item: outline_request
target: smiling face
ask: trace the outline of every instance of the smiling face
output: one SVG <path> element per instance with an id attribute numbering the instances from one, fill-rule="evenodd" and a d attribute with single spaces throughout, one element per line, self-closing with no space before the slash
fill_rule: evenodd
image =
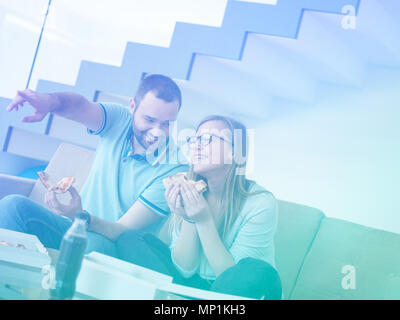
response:
<path id="1" fill-rule="evenodd" d="M 224 121 L 220 120 L 210 120 L 200 125 L 196 133 L 195 137 L 197 137 L 196 142 L 191 145 L 190 154 L 191 163 L 193 167 L 193 172 L 205 177 L 216 174 L 225 172 L 232 164 L 233 149 L 232 144 L 232 133 L 229 129 Z M 209 144 L 203 145 L 204 144 L 209 141 Z"/>
<path id="2" fill-rule="evenodd" d="M 179 110 L 179 102 L 175 100 L 171 102 L 167 102 L 157 97 L 154 91 L 148 91 L 137 107 L 135 104 L 134 99 L 131 99 L 130 104 L 130 111 L 133 117 L 133 135 L 140 146 L 145 150 L 156 143 L 161 142 L 164 138 L 167 139 L 169 135 L 169 129 L 171 121 L 176 121 Z"/>

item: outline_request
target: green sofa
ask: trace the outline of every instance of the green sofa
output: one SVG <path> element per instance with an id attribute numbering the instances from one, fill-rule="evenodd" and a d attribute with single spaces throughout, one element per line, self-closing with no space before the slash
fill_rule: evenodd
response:
<path id="1" fill-rule="evenodd" d="M 400 299 L 400 235 L 367 227 L 346 221 L 327 217 L 319 210 L 305 206 L 283 201 L 279 201 L 279 213 L 278 228 L 275 240 L 277 268 L 281 276 L 285 299 L 297 300 L 302 299 Z"/>
<path id="2" fill-rule="evenodd" d="M 282 280 L 284 299 L 400 299 L 400 235 L 370 228 L 350 222 L 326 217 L 320 210 L 302 205 L 284 201 L 279 201 L 279 207 L 278 228 L 275 240 L 276 250 L 276 265 Z M 76 176 L 75 187 L 79 190 L 84 183 L 89 172 L 93 159 L 94 152 L 71 144 L 61 144 L 46 169 L 48 173 L 56 179 L 68 176 Z M 38 181 L 4 175 L 0 175 L 0 199 L 7 194 L 14 193 L 24 194 L 34 200 L 43 204 L 44 187 Z M 159 234 L 162 240 L 168 241 L 163 233 Z"/>

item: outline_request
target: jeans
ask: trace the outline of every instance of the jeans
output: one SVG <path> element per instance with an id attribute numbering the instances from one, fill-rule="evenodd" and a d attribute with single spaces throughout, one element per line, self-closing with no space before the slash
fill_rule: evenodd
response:
<path id="1" fill-rule="evenodd" d="M 65 233 L 72 224 L 72 220 L 66 217 L 57 215 L 48 209 L 24 196 L 18 195 L 9 195 L 0 200 L 0 228 L 8 229 L 20 232 L 36 235 L 45 247 L 59 249 L 62 238 Z M 116 250 L 114 242 L 94 232 L 88 232 L 87 235 L 88 240 L 87 244 L 86 253 L 96 251 L 116 257 Z"/>
<path id="2" fill-rule="evenodd" d="M 216 292 L 258 299 L 273 300 L 280 300 L 282 295 L 281 280 L 276 270 L 267 262 L 251 258 L 246 258 L 241 260 L 234 266 L 226 270 L 216 278 L 216 280 L 210 282 L 196 275 L 188 279 L 183 277 L 175 267 L 172 261 L 169 247 L 156 237 L 150 234 L 134 230 L 130 230 L 122 234 L 116 241 L 117 254 L 120 259 L 142 266 L 173 277 L 173 282 L 183 285 Z"/>

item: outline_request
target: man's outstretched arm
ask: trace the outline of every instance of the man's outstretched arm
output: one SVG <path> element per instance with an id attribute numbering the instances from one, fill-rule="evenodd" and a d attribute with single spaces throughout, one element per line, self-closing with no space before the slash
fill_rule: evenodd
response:
<path id="1" fill-rule="evenodd" d="M 39 122 L 43 120 L 48 113 L 53 113 L 59 116 L 81 123 L 89 129 L 95 131 L 99 130 L 103 126 L 104 116 L 101 107 L 97 104 L 88 100 L 80 94 L 70 92 L 48 93 L 39 93 L 29 89 L 18 91 L 16 96 L 7 107 L 6 111 L 19 110 L 27 101 L 35 110 L 33 115 L 22 118 L 22 122 Z"/>

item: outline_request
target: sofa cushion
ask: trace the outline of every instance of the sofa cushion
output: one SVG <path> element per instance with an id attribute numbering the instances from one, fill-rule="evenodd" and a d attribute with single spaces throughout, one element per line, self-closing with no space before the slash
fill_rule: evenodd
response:
<path id="1" fill-rule="evenodd" d="M 325 218 L 309 253 L 305 260 L 296 285 L 292 295 L 292 299 L 400 299 L 400 235 L 371 228 L 338 219 Z"/>
<path id="2" fill-rule="evenodd" d="M 51 159 L 46 169 L 46 171 L 54 181 L 58 181 L 63 178 L 73 176 L 75 177 L 75 181 L 73 185 L 78 191 L 80 191 L 91 169 L 95 153 L 95 151 L 89 149 L 66 143 L 61 143 Z M 46 190 L 38 178 L 29 197 L 29 198 L 45 206 L 44 201 L 44 195 Z M 57 196 L 61 203 L 68 203 L 71 198 L 69 192 Z"/>
<path id="3" fill-rule="evenodd" d="M 304 258 L 309 249 L 314 238 L 317 232 L 324 215 L 320 210 L 306 206 L 285 201 L 279 200 L 278 204 L 279 210 L 277 232 L 275 238 L 275 246 L 276 266 L 281 278 L 284 298 L 288 299 L 294 286 L 296 279 Z"/>

